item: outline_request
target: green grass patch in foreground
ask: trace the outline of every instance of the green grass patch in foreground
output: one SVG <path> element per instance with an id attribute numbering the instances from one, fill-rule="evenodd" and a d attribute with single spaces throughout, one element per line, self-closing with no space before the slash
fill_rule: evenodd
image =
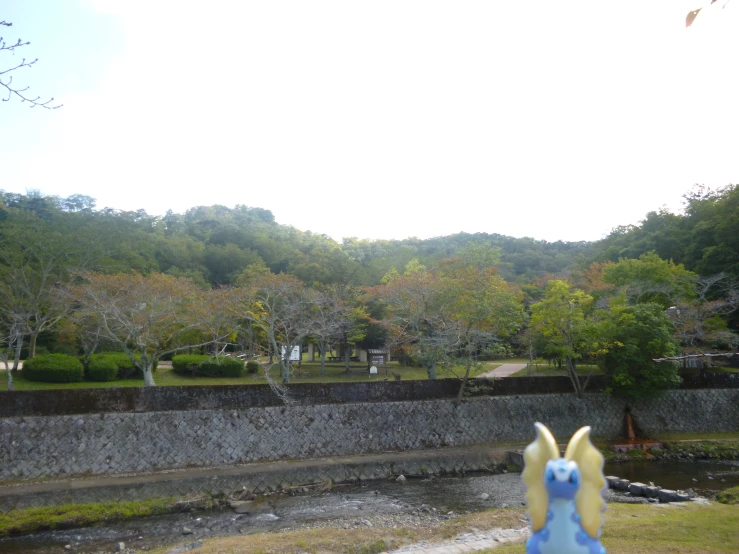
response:
<path id="1" fill-rule="evenodd" d="M 739 485 L 725 490 L 719 493 L 717 497 L 718 502 L 725 504 L 734 505 L 739 504 Z"/>
<path id="2" fill-rule="evenodd" d="M 661 554 L 679 552 L 683 554 L 732 553 L 739 552 L 739 507 L 714 503 L 709 506 L 691 504 L 675 505 L 646 505 L 610 504 L 605 514 L 605 522 L 602 543 L 609 554 Z M 525 550 L 523 545 L 512 545 L 488 551 L 497 554 L 523 553 Z"/>
<path id="3" fill-rule="evenodd" d="M 154 499 L 145 501 L 135 502 L 92 504 L 72 504 L 53 507 L 33 508 L 12 511 L 4 514 L 0 514 L 0 538 L 12 535 L 21 535 L 49 529 L 67 529 L 94 525 L 102 523 L 156 515 L 172 512 L 174 508 L 174 502 L 170 499 Z"/>

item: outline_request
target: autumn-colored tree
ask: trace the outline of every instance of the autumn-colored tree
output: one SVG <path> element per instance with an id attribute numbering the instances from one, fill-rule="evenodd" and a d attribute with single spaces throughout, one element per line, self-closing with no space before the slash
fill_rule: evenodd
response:
<path id="1" fill-rule="evenodd" d="M 521 299 L 497 272 L 495 267 L 489 264 L 495 263 L 497 256 L 478 248 L 462 251 L 460 262 L 456 262 L 445 268 L 441 275 L 441 284 L 444 310 L 447 314 L 447 321 L 444 333 L 447 338 L 447 345 L 456 347 L 455 362 L 464 368 L 457 400 L 461 401 L 468 380 L 473 368 L 479 365 L 480 355 L 500 352 L 504 340 L 508 339 L 521 328 L 526 318 Z"/>
<path id="2" fill-rule="evenodd" d="M 299 345 L 313 331 L 313 291 L 307 288 L 304 283 L 294 276 L 259 272 L 243 287 L 239 287 L 235 301 L 231 303 L 232 313 L 238 317 L 244 317 L 264 333 L 273 352 L 279 357 L 282 383 L 289 383 L 292 374 L 290 356 L 294 347 Z"/>
<path id="3" fill-rule="evenodd" d="M 233 330 L 223 330 L 223 337 L 203 337 L 204 328 L 202 322 L 214 304 L 208 302 L 209 291 L 200 290 L 188 279 L 157 273 L 146 276 L 137 273 L 110 275 L 90 273 L 84 275 L 83 281 L 71 288 L 82 317 L 94 318 L 99 317 L 101 336 L 119 346 L 142 372 L 146 386 L 154 386 L 153 364 L 163 356 L 189 348 L 204 346 L 223 339 Z"/>
<path id="4" fill-rule="evenodd" d="M 369 289 L 370 294 L 384 302 L 388 308 L 383 323 L 389 331 L 390 346 L 407 351 L 416 347 L 420 360 L 426 366 L 429 379 L 436 379 L 436 366 L 445 356 L 445 348 L 437 342 L 436 337 L 444 325 L 445 314 L 442 302 L 442 291 L 439 278 L 433 273 L 425 268 L 419 269 L 414 266 L 411 271 L 407 271 L 402 275 L 396 271 L 386 275 L 385 284 Z"/>
<path id="5" fill-rule="evenodd" d="M 611 266 L 613 262 L 593 262 L 583 271 L 575 275 L 575 284 L 585 292 L 595 296 L 607 295 L 611 293 L 616 289 L 616 285 L 606 281 L 605 276 L 606 268 Z"/>

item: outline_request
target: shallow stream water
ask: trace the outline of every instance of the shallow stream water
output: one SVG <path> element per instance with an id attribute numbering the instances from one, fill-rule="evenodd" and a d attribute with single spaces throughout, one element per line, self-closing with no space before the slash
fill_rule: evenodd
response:
<path id="1" fill-rule="evenodd" d="M 117 542 L 124 542 L 127 547 L 143 550 L 162 545 L 189 542 L 212 537 L 291 529 L 320 522 L 383 515 L 401 515 L 422 511 L 439 514 L 475 512 L 497 507 L 520 507 L 524 505 L 524 489 L 519 474 L 473 474 L 462 477 L 446 477 L 431 479 L 410 478 L 404 483 L 389 480 L 337 487 L 327 493 L 311 492 L 295 496 L 275 495 L 254 503 L 251 514 L 236 514 L 230 510 L 174 514 L 74 530 L 48 531 L 27 536 L 0 540 L 0 551 L 4 554 L 32 554 L 69 552 L 64 545 L 72 545 L 72 551 L 81 553 L 113 552 Z M 659 463 L 630 462 L 606 465 L 605 474 L 647 483 L 651 481 L 664 488 L 716 491 L 739 484 L 739 462 L 681 462 Z M 184 527 L 191 529 L 193 534 L 183 535 Z M 482 492 L 490 496 L 485 500 L 481 499 Z"/>

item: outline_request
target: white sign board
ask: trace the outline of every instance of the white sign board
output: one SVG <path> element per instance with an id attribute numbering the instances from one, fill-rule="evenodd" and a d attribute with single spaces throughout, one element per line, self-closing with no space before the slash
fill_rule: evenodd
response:
<path id="1" fill-rule="evenodd" d="M 370 369 L 370 374 L 377 374 L 377 368 L 376 366 L 372 366 Z"/>
<path id="2" fill-rule="evenodd" d="M 300 361 L 301 357 L 300 356 L 300 346 L 298 346 L 300 345 L 294 346 L 291 352 L 289 360 L 292 361 Z M 282 356 L 284 360 L 284 358 L 286 349 L 283 345 L 282 350 Z"/>

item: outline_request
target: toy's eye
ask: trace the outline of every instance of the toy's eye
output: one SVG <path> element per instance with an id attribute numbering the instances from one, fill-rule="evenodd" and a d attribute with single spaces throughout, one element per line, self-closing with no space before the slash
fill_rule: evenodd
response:
<path id="1" fill-rule="evenodd" d="M 570 483 L 575 484 L 577 484 L 577 480 L 578 481 L 576 473 L 572 472 L 570 475 L 569 479 Z"/>

